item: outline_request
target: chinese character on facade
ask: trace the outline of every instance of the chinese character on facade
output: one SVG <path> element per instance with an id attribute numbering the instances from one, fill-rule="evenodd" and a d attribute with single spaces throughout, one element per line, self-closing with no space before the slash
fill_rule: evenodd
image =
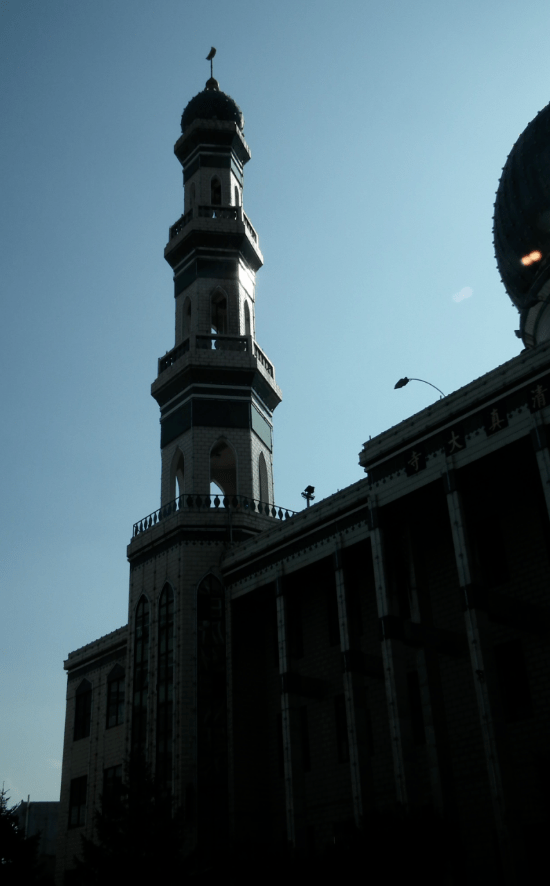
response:
<path id="1" fill-rule="evenodd" d="M 408 462 L 414 472 L 418 471 L 420 467 L 420 462 L 421 454 L 413 450 L 411 458 Z"/>
<path id="2" fill-rule="evenodd" d="M 447 454 L 451 454 L 458 450 L 463 448 L 464 446 L 460 441 L 460 435 L 453 430 L 452 429 L 450 438 L 447 442 Z"/>
<path id="3" fill-rule="evenodd" d="M 535 388 L 531 390 L 531 395 L 532 405 L 533 409 L 539 409 L 547 405 L 546 396 L 547 388 L 543 388 L 542 384 L 538 384 Z"/>
<path id="4" fill-rule="evenodd" d="M 497 407 L 491 411 L 490 416 L 490 420 L 489 431 L 493 432 L 499 429 L 503 426 L 504 421 L 499 415 L 499 411 Z"/>

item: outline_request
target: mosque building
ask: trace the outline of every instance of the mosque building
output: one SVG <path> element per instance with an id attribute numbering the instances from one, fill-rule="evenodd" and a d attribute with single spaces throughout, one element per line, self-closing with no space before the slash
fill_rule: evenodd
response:
<path id="1" fill-rule="evenodd" d="M 287 842 L 309 854 L 395 803 L 408 810 L 431 809 L 454 825 L 471 883 L 496 883 L 501 872 L 521 866 L 545 820 L 550 779 L 550 658 L 548 654 L 550 555 L 550 104 L 535 118 L 516 142 L 505 166 L 496 199 L 494 236 L 497 262 L 506 291 L 520 311 L 521 354 L 364 444 L 358 457 L 366 477 L 296 514 L 274 504 L 273 415 L 282 398 L 273 363 L 256 340 L 255 279 L 263 261 L 258 234 L 243 207 L 244 168 L 250 158 L 241 111 L 212 76 L 183 112 L 175 154 L 183 168 L 184 212 L 170 230 L 164 256 L 174 273 L 175 344 L 160 360 L 151 391 L 161 410 L 161 507 L 135 523 L 127 554 L 130 567 L 128 624 L 69 654 L 65 664 L 68 680 L 57 860 L 57 883 L 65 883 L 83 833 L 91 837 L 100 796 L 116 790 L 130 754 L 143 753 L 158 779 L 184 809 L 191 845 L 208 832 Z"/>

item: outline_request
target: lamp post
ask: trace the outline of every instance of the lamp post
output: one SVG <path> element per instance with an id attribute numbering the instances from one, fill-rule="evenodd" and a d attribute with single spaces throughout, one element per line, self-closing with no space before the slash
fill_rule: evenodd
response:
<path id="1" fill-rule="evenodd" d="M 444 393 L 436 386 L 431 383 L 421 379 L 413 378 L 403 377 L 395 384 L 394 389 L 402 388 L 406 385 L 411 381 L 419 381 L 429 385 L 439 392 L 442 397 L 445 397 Z"/>
<path id="2" fill-rule="evenodd" d="M 314 493 L 314 486 L 307 486 L 301 494 L 302 497 L 306 499 L 307 507 L 309 507 L 311 501 L 315 498 Z"/>

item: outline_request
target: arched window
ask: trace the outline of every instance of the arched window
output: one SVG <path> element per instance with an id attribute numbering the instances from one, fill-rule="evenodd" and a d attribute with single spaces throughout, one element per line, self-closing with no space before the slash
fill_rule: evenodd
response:
<path id="1" fill-rule="evenodd" d="M 90 736 L 91 716 L 92 694 L 92 686 L 89 681 L 84 679 L 80 684 L 76 691 L 75 698 L 75 709 L 74 732 L 73 737 L 75 741 Z"/>
<path id="2" fill-rule="evenodd" d="M 222 197 L 221 184 L 220 180 L 216 175 L 211 180 L 211 206 L 218 206 L 222 204 Z"/>
<path id="3" fill-rule="evenodd" d="M 269 500 L 268 475 L 267 466 L 264 454 L 260 453 L 258 462 L 259 484 L 259 497 L 260 501 L 267 503 Z"/>
<path id="4" fill-rule="evenodd" d="M 184 495 L 184 480 L 185 476 L 184 471 L 184 458 L 183 454 L 179 448 L 177 448 L 172 461 L 171 474 L 171 480 L 170 493 L 171 499 L 175 499 Z"/>
<path id="5" fill-rule="evenodd" d="M 197 795 L 199 822 L 204 815 L 207 822 L 211 817 L 211 798 L 223 798 L 223 792 L 227 792 L 227 724 L 226 667 L 225 596 L 223 586 L 216 576 L 210 573 L 200 583 L 197 592 L 197 743 L 198 750 L 197 765 L 198 784 L 208 789 Z"/>
<path id="6" fill-rule="evenodd" d="M 171 586 L 167 583 L 164 587 L 159 600 L 158 647 L 157 719 L 156 764 L 156 775 L 161 784 L 171 789 L 172 778 L 173 710 L 173 658 L 174 636 L 174 595 Z"/>
<path id="7" fill-rule="evenodd" d="M 210 481 L 216 484 L 222 491 L 223 495 L 228 496 L 237 494 L 237 481 L 236 458 L 234 450 L 225 440 L 221 440 L 213 446 L 210 455 Z"/>
<path id="8" fill-rule="evenodd" d="M 240 195 L 238 186 L 235 186 L 234 190 L 235 200 L 235 206 L 239 206 L 240 202 Z"/>
<path id="9" fill-rule="evenodd" d="M 192 183 L 190 187 L 190 202 L 191 206 L 194 206 L 196 199 L 196 190 L 195 183 Z"/>
<path id="10" fill-rule="evenodd" d="M 107 680 L 107 713 L 106 724 L 107 728 L 113 727 L 122 724 L 124 720 L 125 682 L 125 674 L 124 670 L 120 665 L 116 665 L 109 674 Z"/>
<path id="11" fill-rule="evenodd" d="M 250 336 L 251 334 L 250 311 L 247 299 L 245 300 L 244 307 L 245 331 L 245 335 Z"/>
<path id="12" fill-rule="evenodd" d="M 228 321 L 227 298 L 225 294 L 222 290 L 218 289 L 212 294 L 211 301 L 211 327 L 212 333 L 222 335 L 227 334 L 228 330 Z"/>
<path id="13" fill-rule="evenodd" d="M 146 597 L 142 595 L 136 608 L 135 623 L 134 671 L 133 705 L 132 722 L 132 746 L 134 751 L 144 751 L 146 746 L 147 722 L 148 681 L 149 671 L 149 603 Z"/>
<path id="14" fill-rule="evenodd" d="M 187 297 L 184 302 L 182 313 L 182 338 L 185 340 L 189 336 L 191 329 L 191 316 L 192 310 L 191 301 L 189 297 Z"/>

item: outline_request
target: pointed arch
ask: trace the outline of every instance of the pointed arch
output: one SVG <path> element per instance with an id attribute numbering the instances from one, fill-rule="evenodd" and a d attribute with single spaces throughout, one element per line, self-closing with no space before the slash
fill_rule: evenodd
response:
<path id="1" fill-rule="evenodd" d="M 235 206 L 239 206 L 240 204 L 240 194 L 239 187 L 235 184 L 234 191 L 234 200 Z"/>
<path id="2" fill-rule="evenodd" d="M 124 723 L 125 691 L 125 672 L 121 665 L 117 664 L 110 671 L 107 678 L 107 704 L 106 725 L 107 729 Z"/>
<path id="3" fill-rule="evenodd" d="M 189 296 L 187 296 L 183 304 L 182 313 L 182 339 L 184 340 L 188 338 L 190 334 L 191 330 L 192 312 L 192 305 L 191 300 Z"/>
<path id="4" fill-rule="evenodd" d="M 92 685 L 88 680 L 83 679 L 76 690 L 75 699 L 75 714 L 73 738 L 75 741 L 89 736 L 91 724 L 92 692 Z"/>
<path id="5" fill-rule="evenodd" d="M 223 335 L 228 333 L 228 299 L 227 295 L 221 287 L 217 287 L 213 292 L 211 296 L 211 332 Z"/>
<path id="6" fill-rule="evenodd" d="M 262 451 L 259 456 L 258 463 L 259 494 L 259 498 L 261 502 L 269 503 L 269 497 L 268 474 L 266 459 Z"/>
<path id="7" fill-rule="evenodd" d="M 251 334 L 251 318 L 249 305 L 247 300 L 245 298 L 244 307 L 245 335 L 250 336 Z"/>
<path id="8" fill-rule="evenodd" d="M 210 188 L 211 186 L 211 198 L 210 202 L 212 206 L 221 206 L 222 202 L 222 191 L 220 178 L 216 175 L 211 178 Z"/>
<path id="9" fill-rule="evenodd" d="M 165 786 L 170 789 L 172 780 L 173 740 L 173 660 L 174 638 L 174 593 L 171 585 L 166 582 L 159 597 L 158 622 L 157 700 L 156 737 L 156 778 Z"/>
<path id="10" fill-rule="evenodd" d="M 170 487 L 169 502 L 184 495 L 185 489 L 185 460 L 182 452 L 180 448 L 176 447 L 172 460 L 170 472 Z"/>
<path id="11" fill-rule="evenodd" d="M 227 726 L 225 593 L 222 583 L 211 571 L 199 583 L 197 590 L 197 744 L 199 751 L 197 765 L 198 783 L 207 783 L 215 798 L 219 791 L 227 791 Z M 199 812 L 202 801 L 198 798 Z"/>
<path id="12" fill-rule="evenodd" d="M 229 442 L 224 438 L 220 438 L 212 447 L 210 453 L 210 481 L 218 485 L 225 496 L 237 495 L 237 459 L 235 451 Z"/>
<path id="13" fill-rule="evenodd" d="M 144 751 L 146 746 L 149 665 L 150 606 L 147 596 L 142 595 L 139 600 L 135 611 L 134 640 L 134 665 L 132 727 L 132 747 L 134 751 Z"/>

